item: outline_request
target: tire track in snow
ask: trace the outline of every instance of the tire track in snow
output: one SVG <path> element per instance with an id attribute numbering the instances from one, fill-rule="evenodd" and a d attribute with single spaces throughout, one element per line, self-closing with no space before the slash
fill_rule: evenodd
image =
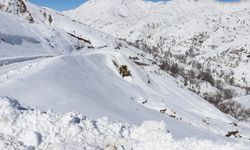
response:
<path id="1" fill-rule="evenodd" d="M 20 63 L 21 62 L 33 60 L 42 58 L 46 58 L 55 57 L 51 55 L 47 55 L 49 56 L 38 56 L 22 57 L 18 57 L 4 58 L 0 59 L 0 67 L 16 63 Z"/>
<path id="2" fill-rule="evenodd" d="M 3 59 L 5 60 L 9 60 L 4 62 L 9 62 L 8 65 L 15 64 L 17 65 L 13 68 L 2 74 L 0 74 L 0 83 L 3 83 L 10 80 L 11 79 L 16 78 L 14 77 L 19 77 L 24 74 L 29 73 L 33 71 L 38 70 L 44 67 L 49 64 L 53 61 L 59 58 L 60 56 L 37 56 L 33 57 L 28 57 L 9 59 Z M 18 63 L 31 61 L 30 63 L 23 65 L 19 66 Z M 1 67 L 0 65 L 0 68 L 3 68 L 3 66 Z M 1 59 L 0 61 L 1 63 Z M 4 66 L 6 66 L 5 64 Z"/>

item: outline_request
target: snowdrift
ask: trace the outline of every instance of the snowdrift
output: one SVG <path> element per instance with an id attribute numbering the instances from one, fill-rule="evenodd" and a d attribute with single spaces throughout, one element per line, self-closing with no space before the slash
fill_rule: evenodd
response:
<path id="1" fill-rule="evenodd" d="M 23 107 L 14 99 L 8 97 L 0 96 L 0 126 L 2 130 L 0 132 L 0 149 L 30 149 L 64 150 L 91 149 L 107 149 L 111 150 L 122 149 L 150 150 L 154 149 L 163 150 L 169 149 L 174 150 L 198 150 L 202 149 L 207 150 L 215 149 L 222 150 L 247 150 L 250 143 L 228 143 L 224 141 L 213 142 L 208 140 L 201 140 L 193 138 L 189 138 L 182 140 L 176 140 L 172 138 L 171 133 L 168 133 L 166 125 L 163 122 L 147 121 L 138 126 L 116 122 L 111 122 L 106 118 L 102 118 L 95 120 L 89 120 L 84 115 L 71 112 L 66 114 L 57 113 L 52 111 L 42 111 L 38 109 L 32 109 Z"/>

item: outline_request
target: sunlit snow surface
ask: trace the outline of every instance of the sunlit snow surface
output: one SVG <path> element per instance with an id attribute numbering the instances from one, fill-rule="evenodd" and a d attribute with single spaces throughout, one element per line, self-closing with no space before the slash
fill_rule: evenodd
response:
<path id="1" fill-rule="evenodd" d="M 118 40 L 111 36 L 91 28 L 84 24 L 71 19 L 57 12 L 47 9 L 38 7 L 26 2 L 29 10 L 34 18 L 35 23 L 28 23 L 26 19 L 21 16 L 0 12 L 0 96 L 0 128 L 5 130 L 0 130 L 0 149 L 65 149 L 69 150 L 74 149 L 170 149 L 247 149 L 250 136 L 249 123 L 240 122 L 227 115 L 222 113 L 206 101 L 176 83 L 175 79 L 160 70 L 157 65 L 152 64 L 152 57 L 137 49 L 128 45 L 124 42 Z M 115 64 L 126 65 L 133 76 L 123 78 Z M 242 138 L 224 137 L 229 131 L 239 131 Z M 137 65 L 130 57 L 137 57 L 139 62 L 149 64 L 145 66 Z M 44 12 L 51 15 L 53 19 L 51 23 L 44 19 Z M 91 42 L 91 44 L 75 39 L 69 33 Z M 165 110 L 163 114 L 159 112 Z M 236 127 L 233 123 L 237 123 Z"/>
<path id="2" fill-rule="evenodd" d="M 101 149 L 108 149 L 112 150 L 117 149 L 138 149 L 149 150 L 156 149 L 160 150 L 173 149 L 198 150 L 202 149 L 207 150 L 215 149 L 222 150 L 248 150 L 249 146 L 246 142 L 241 142 L 237 143 L 233 142 L 230 143 L 222 140 L 219 141 L 203 140 L 196 138 L 188 138 L 180 140 L 174 139 L 167 129 L 168 127 L 164 122 L 148 121 L 143 122 L 142 125 L 138 126 L 116 122 L 111 122 L 106 118 L 102 118 L 95 120 L 90 120 L 81 114 L 72 113 L 62 114 L 49 111 L 45 112 L 37 109 L 30 109 L 21 107 L 16 100 L 6 97 L 0 96 L 0 127 L 3 129 L 0 134 L 0 149 L 8 149 L 29 150 L 34 148 L 39 149 L 64 150 Z M 184 129 L 183 132 L 187 132 Z"/>

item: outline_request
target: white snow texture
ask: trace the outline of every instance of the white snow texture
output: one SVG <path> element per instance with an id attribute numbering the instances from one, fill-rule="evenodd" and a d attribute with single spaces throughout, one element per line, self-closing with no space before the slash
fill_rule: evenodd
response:
<path id="1" fill-rule="evenodd" d="M 173 140 L 171 133 L 167 132 L 166 126 L 164 122 L 146 121 L 140 126 L 119 123 L 117 122 L 109 122 L 107 118 L 102 118 L 95 120 L 89 120 L 84 115 L 72 113 L 62 114 L 49 111 L 45 112 L 38 109 L 30 109 L 21 107 L 16 100 L 6 97 L 0 96 L 0 128 L 5 130 L 1 130 L 0 139 L 0 149 L 26 149 L 28 150 L 33 148 L 50 150 L 68 150 L 72 149 L 76 150 L 89 149 L 107 149 L 109 150 L 124 149 L 153 150 L 151 149 L 164 150 L 182 149 L 189 150 L 237 150 L 248 150 L 249 148 L 246 143 L 229 143 L 224 141 L 217 142 L 213 142 L 209 140 L 201 140 L 194 138 L 188 138 L 181 140 Z"/>
<path id="2" fill-rule="evenodd" d="M 158 60 L 146 52 L 132 46 L 117 37 L 126 37 L 130 42 L 140 37 L 148 37 L 139 29 L 152 18 L 157 19 L 154 13 L 160 14 L 182 2 L 181 0 L 175 0 L 168 3 L 156 3 L 139 0 L 91 0 L 75 11 L 87 11 L 74 20 L 60 12 L 35 5 L 25 0 L 0 0 L 0 150 L 88 150 L 96 149 L 105 150 L 126 150 L 130 149 L 141 150 L 250 150 L 250 123 L 237 120 L 231 116 L 223 113 L 211 104 L 179 83 L 177 79 L 160 69 Z M 179 22 L 177 28 L 187 21 L 183 16 L 176 20 L 174 16 L 186 9 L 174 9 L 173 13 L 170 21 Z M 244 58 L 240 64 L 244 69 L 234 70 L 240 74 L 250 65 L 244 53 Z M 183 34 L 173 26 L 177 36 L 182 35 L 180 39 L 188 39 L 189 32 Z M 164 30 L 163 34 L 170 30 L 164 26 L 157 31 L 147 30 L 157 34 Z M 247 106 L 248 95 L 236 100 Z M 248 72 L 240 77 L 246 77 L 246 81 L 241 85 L 247 85 L 249 80 Z M 205 0 L 201 0 L 198 8 L 205 8 Z M 189 4 L 193 9 L 195 2 L 185 0 L 185 4 Z M 213 0 L 208 0 L 211 7 L 217 4 Z M 236 134 L 226 137 L 229 132 L 235 132 Z M 163 6 L 163 12 L 156 11 Z M 205 82 L 203 89 L 208 90 Z M 151 14 L 146 18 L 144 14 Z M 89 15 L 96 10 L 95 14 Z"/>

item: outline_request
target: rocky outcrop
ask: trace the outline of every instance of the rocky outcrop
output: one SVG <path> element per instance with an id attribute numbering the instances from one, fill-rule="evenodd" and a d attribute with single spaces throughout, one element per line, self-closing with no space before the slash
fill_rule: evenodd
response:
<path id="1" fill-rule="evenodd" d="M 19 16 L 27 20 L 31 23 L 35 22 L 34 21 L 34 19 L 31 14 L 26 5 L 26 0 L 0 0 L 0 8 L 1 10 L 6 12 L 9 13 Z"/>

